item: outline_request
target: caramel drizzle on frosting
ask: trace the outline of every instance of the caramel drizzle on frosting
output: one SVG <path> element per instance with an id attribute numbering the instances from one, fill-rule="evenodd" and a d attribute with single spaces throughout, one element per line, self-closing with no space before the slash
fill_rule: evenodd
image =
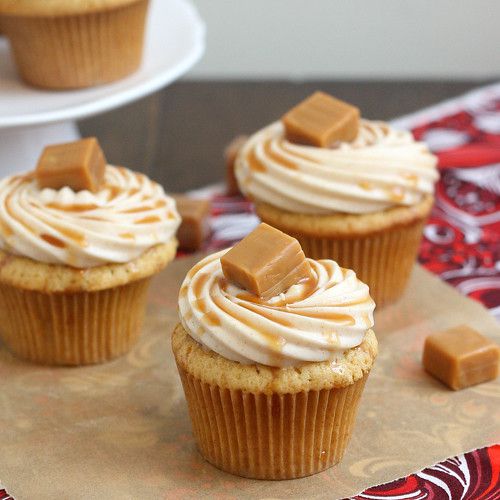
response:
<path id="1" fill-rule="evenodd" d="M 220 326 L 221 322 L 217 316 L 214 311 L 210 311 L 206 299 L 201 298 L 197 298 L 194 303 L 195 308 L 199 310 L 203 314 L 202 321 L 208 323 L 209 325 Z M 205 285 L 210 277 L 210 274 L 202 273 L 194 283 L 193 292 L 196 297 L 200 297 L 202 289 Z"/>
<path id="2" fill-rule="evenodd" d="M 135 239 L 135 235 L 131 233 L 119 233 L 119 235 L 121 238 L 133 240 Z"/>
<path id="3" fill-rule="evenodd" d="M 418 177 L 416 174 L 409 174 L 405 173 L 407 174 L 403 174 L 403 178 L 405 178 L 410 184 L 411 185 L 415 187 L 418 185 L 419 178 Z"/>
<path id="4" fill-rule="evenodd" d="M 212 299 L 218 308 L 227 314 L 232 316 L 238 320 L 238 321 L 252 329 L 261 336 L 273 351 L 278 352 L 280 351 L 285 343 L 284 338 L 276 334 L 276 332 L 268 328 L 263 327 L 251 319 L 241 314 L 236 313 L 227 308 L 225 303 L 221 300 L 219 296 L 213 296 Z M 277 323 L 277 321 L 271 320 Z"/>
<path id="5" fill-rule="evenodd" d="M 65 211 L 70 212 L 85 212 L 94 210 L 98 208 L 98 205 L 94 204 L 76 204 L 64 205 L 56 202 L 46 203 L 45 207 L 52 209 Z"/>
<path id="6" fill-rule="evenodd" d="M 331 320 L 347 325 L 355 325 L 355 318 L 351 315 L 332 312 L 324 309 L 319 310 L 310 310 L 308 309 L 298 310 L 287 307 L 291 304 L 302 301 L 311 296 L 318 288 L 318 278 L 315 276 L 301 282 L 302 288 L 301 293 L 288 300 L 286 298 L 276 301 L 271 304 L 261 298 L 247 292 L 237 294 L 236 297 L 240 300 L 239 305 L 270 319 L 280 324 L 280 320 L 272 316 L 267 310 L 281 311 L 289 314 L 311 318 Z M 325 291 L 330 289 L 338 283 L 333 283 L 324 289 Z M 360 304 L 372 299 L 367 298 L 359 302 Z M 261 307 L 250 306 L 250 304 L 257 304 Z M 285 326 L 290 326 L 290 322 L 287 321 Z"/>
<path id="7" fill-rule="evenodd" d="M 297 158 L 307 161 L 316 163 L 318 161 L 309 156 L 294 150 L 290 148 L 285 140 L 282 139 L 278 141 L 278 143 L 279 147 L 288 153 L 292 155 Z"/>
<path id="8" fill-rule="evenodd" d="M 63 241 L 58 238 L 51 235 L 45 233 L 40 235 L 41 238 L 48 243 L 58 248 L 65 248 L 66 246 L 67 245 Z"/>
<path id="9" fill-rule="evenodd" d="M 165 200 L 159 200 L 153 205 L 146 205 L 125 210 L 124 210 L 119 213 L 128 214 L 139 213 L 143 212 L 150 211 L 160 208 L 165 207 L 167 204 Z"/>
<path id="10" fill-rule="evenodd" d="M 415 141 L 409 132 L 395 130 L 383 122 L 361 120 L 360 132 L 353 142 L 336 144 L 334 148 L 321 148 L 292 144 L 285 140 L 283 126 L 280 122 L 276 122 L 258 131 L 248 140 L 236 164 L 236 173 L 242 191 L 254 199 L 287 211 L 307 214 L 348 213 L 356 214 L 371 213 L 398 205 L 411 206 L 420 202 L 423 196 L 433 193 L 438 174 L 436 167 L 436 159 L 424 144 Z M 290 176 L 290 170 L 298 171 L 301 175 Z"/>
<path id="11" fill-rule="evenodd" d="M 127 214 L 131 214 L 138 213 L 142 212 L 149 211 L 153 210 L 153 207 L 151 206 L 146 205 L 141 207 L 136 207 L 134 208 L 121 211 L 120 213 Z"/>
<path id="12" fill-rule="evenodd" d="M 160 186 L 143 175 L 128 170 L 107 165 L 106 170 L 106 184 L 97 194 L 86 191 L 74 192 L 68 187 L 57 190 L 40 188 L 34 179 L 29 176 L 13 176 L 0 181 L 0 202 L 4 209 L 0 219 L 0 248 L 43 262 L 69 265 L 73 267 L 86 268 L 112 262 L 130 262 L 152 246 L 168 241 L 174 236 L 180 221 L 173 199 L 167 197 Z"/>
<path id="13" fill-rule="evenodd" d="M 106 184 L 104 188 L 105 189 L 109 192 L 108 197 L 108 202 L 112 201 L 117 198 L 117 197 L 123 193 L 123 189 L 119 186 Z"/>
<path id="14" fill-rule="evenodd" d="M 54 224 L 53 227 L 63 235 L 69 238 L 82 247 L 86 246 L 87 244 L 86 238 L 84 234 L 78 231 L 74 230 L 70 228 L 60 226 Z"/>
<path id="15" fill-rule="evenodd" d="M 366 285 L 362 285 L 366 291 L 361 297 L 348 301 L 334 302 L 330 305 L 314 301 L 314 295 L 328 293 L 346 278 L 357 281 L 351 283 L 359 283 L 351 271 L 339 268 L 327 261 L 310 261 L 315 271 L 312 278 L 302 281 L 297 288 L 267 301 L 245 291 L 235 292 L 234 285 L 229 285 L 219 268 L 213 268 L 213 262 L 219 259 L 222 252 L 208 257 L 195 265 L 188 273 L 179 293 L 179 301 L 184 321 L 196 321 L 190 312 L 197 311 L 200 324 L 192 327 L 196 334 L 203 337 L 213 327 L 225 329 L 229 328 L 222 322 L 224 318 L 234 320 L 238 323 L 247 327 L 263 340 L 268 349 L 268 355 L 279 367 L 284 355 L 283 350 L 287 342 L 286 329 L 301 331 L 295 319 L 301 317 L 306 319 L 327 321 L 321 327 L 321 331 L 314 333 L 322 340 L 324 348 L 329 345 L 332 350 L 339 345 L 339 328 L 369 328 L 372 324 L 371 314 L 362 311 L 373 311 L 374 303 L 368 294 Z M 347 311 L 343 313 L 340 309 L 349 307 L 362 307 L 357 313 L 359 322 L 356 327 L 356 316 Z M 321 286 L 319 279 L 320 267 L 322 271 Z M 234 335 L 241 335 L 235 330 Z"/>
<path id="16" fill-rule="evenodd" d="M 358 183 L 358 186 L 363 189 L 369 191 L 374 189 L 374 187 L 372 183 L 367 181 L 362 181 Z"/>
<path id="17" fill-rule="evenodd" d="M 303 287 L 300 295 L 289 298 L 283 298 L 278 300 L 274 300 L 272 305 L 268 306 L 277 309 L 295 302 L 303 300 L 311 295 L 318 285 L 318 278 L 315 276 L 300 282 Z M 245 291 L 237 294 L 235 297 L 243 301 L 260 305 L 268 305 L 267 301 L 251 293 Z"/>
<path id="18" fill-rule="evenodd" d="M 24 220 L 16 216 L 11 206 L 13 194 L 13 192 L 12 192 L 6 197 L 5 202 L 5 208 L 10 218 L 20 224 L 28 231 L 31 233 L 35 232 L 31 226 L 27 224 L 26 224 Z"/>
<path id="19" fill-rule="evenodd" d="M 0 230 L 3 235 L 8 238 L 8 237 L 13 235 L 14 233 L 12 229 L 7 224 L 0 220 Z"/>
<path id="20" fill-rule="evenodd" d="M 203 288 L 206 284 L 210 278 L 210 274 L 206 273 L 201 273 L 196 277 L 198 278 L 194 281 L 193 288 L 193 293 L 195 297 L 199 297 L 201 294 Z"/>
<path id="21" fill-rule="evenodd" d="M 248 155 L 247 159 L 249 166 L 252 171 L 259 172 L 266 172 L 267 168 L 263 163 L 259 161 L 254 150 L 252 150 Z"/>
<path id="22" fill-rule="evenodd" d="M 239 303 L 240 306 L 248 310 L 258 314 L 263 317 L 275 323 L 281 324 L 283 326 L 290 327 L 293 325 L 290 321 L 279 318 L 274 315 L 270 312 L 265 309 L 274 310 L 280 310 L 270 307 L 262 307 L 260 308 L 256 307 L 250 303 L 240 302 Z"/>
<path id="23" fill-rule="evenodd" d="M 195 307 L 203 314 L 202 321 L 214 326 L 220 326 L 221 322 L 217 315 L 212 311 L 210 311 L 207 304 L 206 299 L 197 299 L 194 303 Z"/>
<path id="24" fill-rule="evenodd" d="M 282 166 L 293 170 L 297 170 L 298 168 L 297 164 L 284 156 L 272 150 L 272 141 L 270 140 L 264 144 L 264 150 L 267 155 L 273 160 Z"/>
<path id="25" fill-rule="evenodd" d="M 404 192 L 400 190 L 397 189 L 399 188 L 389 188 L 385 190 L 388 198 L 390 200 L 397 203 L 401 202 L 404 198 Z"/>
<path id="26" fill-rule="evenodd" d="M 135 221 L 136 224 L 148 224 L 158 222 L 162 221 L 161 220 L 159 216 L 153 215 L 155 216 L 149 216 Z"/>

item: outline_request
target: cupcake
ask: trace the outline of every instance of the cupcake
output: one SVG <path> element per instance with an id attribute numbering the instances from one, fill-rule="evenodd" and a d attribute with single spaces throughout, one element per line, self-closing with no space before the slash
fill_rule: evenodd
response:
<path id="1" fill-rule="evenodd" d="M 73 184 L 82 182 L 84 178 L 73 172 L 73 180 L 60 178 L 64 159 L 57 155 L 45 155 L 47 168 L 53 168 L 57 174 L 44 181 L 37 172 L 44 170 L 39 162 L 36 174 L 16 175 L 0 180 L 0 309 L 2 313 L 0 337 L 12 352 L 22 358 L 42 364 L 61 365 L 82 365 L 104 362 L 128 352 L 138 338 L 144 313 L 149 280 L 174 258 L 177 245 L 175 234 L 180 221 L 173 199 L 165 195 L 163 188 L 145 176 L 122 167 L 106 165 L 102 168 L 103 182 L 93 190 L 69 187 L 53 188 L 43 186 L 56 183 Z M 95 140 L 88 139 L 56 147 L 60 152 L 73 145 L 96 145 Z"/>
<path id="2" fill-rule="evenodd" d="M 372 329 L 374 304 L 366 285 L 359 281 L 353 271 L 342 268 L 332 260 L 305 260 L 311 270 L 310 277 L 300 280 L 285 290 L 267 298 L 262 298 L 228 280 L 220 263 L 232 250 L 209 255 L 190 270 L 181 287 L 179 298 L 180 321 L 172 334 L 172 346 L 188 405 L 196 442 L 203 457 L 218 468 L 237 475 L 261 479 L 289 479 L 310 475 L 330 467 L 341 460 L 352 432 L 359 401 L 377 352 L 377 340 Z"/>
<path id="3" fill-rule="evenodd" d="M 135 71 L 139 66 L 142 56 L 146 14 L 149 0 L 0 0 L 0 22 L 3 32 L 10 40 L 15 61 L 20 75 L 26 83 L 38 87 L 53 89 L 66 89 L 86 87 L 107 83 L 120 79 Z"/>
<path id="4" fill-rule="evenodd" d="M 328 144 L 302 140 L 287 130 L 286 117 L 253 134 L 240 151 L 235 165 L 236 175 L 241 191 L 255 202 L 256 211 L 262 220 L 298 239 L 307 256 L 316 259 L 333 259 L 344 267 L 354 269 L 361 280 L 369 285 L 371 294 L 378 306 L 393 302 L 402 294 L 407 283 L 416 257 L 424 225 L 432 207 L 434 186 L 437 179 L 436 159 L 429 151 L 425 144 L 415 141 L 409 132 L 396 130 L 384 122 L 358 119 L 354 132 Z M 303 106 L 316 98 L 316 94 L 298 106 Z"/>

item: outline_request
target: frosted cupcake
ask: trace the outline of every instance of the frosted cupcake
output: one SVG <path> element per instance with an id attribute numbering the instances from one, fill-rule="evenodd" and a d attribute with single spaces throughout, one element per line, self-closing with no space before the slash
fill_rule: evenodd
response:
<path id="1" fill-rule="evenodd" d="M 103 173 L 103 185 L 94 192 L 63 187 L 59 189 L 42 188 L 33 173 L 8 177 L 0 181 L 0 309 L 2 313 L 0 336 L 10 350 L 22 358 L 45 364 L 79 365 L 103 362 L 126 353 L 139 337 L 150 278 L 166 266 L 175 256 L 177 243 L 175 234 L 180 221 L 173 199 L 165 195 L 163 188 L 143 175 L 124 168 L 105 165 Z"/>
<path id="2" fill-rule="evenodd" d="M 172 345 L 188 404 L 195 437 L 201 453 L 209 462 L 226 471 L 243 476 L 262 479 L 288 479 L 309 475 L 325 469 L 340 461 L 351 435 L 360 397 L 377 353 L 377 341 L 372 330 L 374 303 L 368 292 L 368 287 L 357 279 L 354 272 L 341 268 L 331 260 L 307 261 L 312 271 L 310 277 L 300 281 L 278 295 L 263 299 L 228 281 L 222 270 L 223 251 L 207 257 L 192 268 L 183 283 L 179 297 L 180 323 L 173 332 Z"/>
<path id="3" fill-rule="evenodd" d="M 137 69 L 142 57 L 145 23 L 149 0 L 0 0 L 0 23 L 4 34 L 9 38 L 20 76 L 29 84 L 39 87 L 54 89 L 64 89 L 85 87 L 107 83 L 124 77 Z"/>
<path id="4" fill-rule="evenodd" d="M 429 151 L 425 144 L 415 141 L 409 132 L 395 130 L 386 123 L 361 119 L 353 136 L 347 140 L 338 140 L 328 147 L 301 143 L 287 139 L 287 131 L 283 121 L 274 122 L 251 136 L 241 150 L 236 162 L 236 174 L 241 191 L 255 201 L 256 211 L 262 220 L 297 238 L 308 257 L 318 259 L 331 258 L 344 267 L 354 269 L 359 277 L 370 286 L 370 292 L 378 306 L 394 301 L 402 294 L 409 278 L 418 249 L 424 224 L 433 204 L 434 184 L 438 178 L 436 159 Z"/>

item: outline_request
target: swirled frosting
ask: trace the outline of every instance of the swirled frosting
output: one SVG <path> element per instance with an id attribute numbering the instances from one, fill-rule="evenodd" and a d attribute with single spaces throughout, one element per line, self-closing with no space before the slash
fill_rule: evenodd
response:
<path id="1" fill-rule="evenodd" d="M 396 130 L 383 122 L 361 120 L 358 136 L 353 142 L 337 144 L 334 148 L 323 148 L 295 144 L 286 140 L 282 121 L 276 122 L 254 134 L 242 148 L 235 164 L 236 174 L 241 190 L 255 200 L 264 202 L 287 211 L 310 214 L 324 214 L 339 212 L 355 214 L 370 213 L 400 205 L 413 205 L 421 201 L 424 195 L 433 193 L 438 174 L 436 167 L 437 161 L 424 143 L 415 141 L 409 132 Z"/>
<path id="2" fill-rule="evenodd" d="M 353 271 L 340 268 L 333 260 L 309 260 L 313 271 L 313 277 L 290 287 L 287 292 L 265 301 L 228 282 L 223 275 L 220 259 L 224 251 L 209 256 L 193 267 L 184 280 L 179 296 L 179 311 L 182 325 L 192 338 L 207 348 L 228 359 L 246 364 L 257 363 L 278 367 L 291 366 L 306 362 L 334 360 L 346 350 L 360 345 L 367 330 L 373 326 L 373 313 L 375 305 L 369 295 L 368 286 L 357 279 Z"/>
<path id="3" fill-rule="evenodd" d="M 36 181 L 30 174 L 7 177 L 0 182 L 0 248 L 10 253 L 27 257 L 37 261 L 86 268 L 104 264 L 129 262 L 154 245 L 169 241 L 175 234 L 180 222 L 174 200 L 166 195 L 162 187 L 145 176 L 127 169 L 107 165 L 105 173 L 105 187 L 96 193 L 85 191 L 75 192 L 68 187 L 57 190 L 46 188 L 40 189 Z"/>

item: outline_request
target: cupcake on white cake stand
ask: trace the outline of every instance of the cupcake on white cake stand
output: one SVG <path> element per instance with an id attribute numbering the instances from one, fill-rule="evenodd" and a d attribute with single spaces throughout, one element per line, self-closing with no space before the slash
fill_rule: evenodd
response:
<path id="1" fill-rule="evenodd" d="M 196 10 L 187 0 L 151 0 L 146 32 L 143 61 L 139 70 L 125 79 L 107 85 L 71 91 L 53 91 L 39 90 L 25 85 L 18 77 L 10 54 L 7 39 L 0 40 L 0 178 L 13 173 L 26 171 L 33 168 L 43 147 L 48 144 L 70 141 L 80 137 L 75 120 L 98 114 L 126 104 L 143 97 L 169 84 L 189 70 L 202 56 L 205 46 L 205 27 Z"/>

